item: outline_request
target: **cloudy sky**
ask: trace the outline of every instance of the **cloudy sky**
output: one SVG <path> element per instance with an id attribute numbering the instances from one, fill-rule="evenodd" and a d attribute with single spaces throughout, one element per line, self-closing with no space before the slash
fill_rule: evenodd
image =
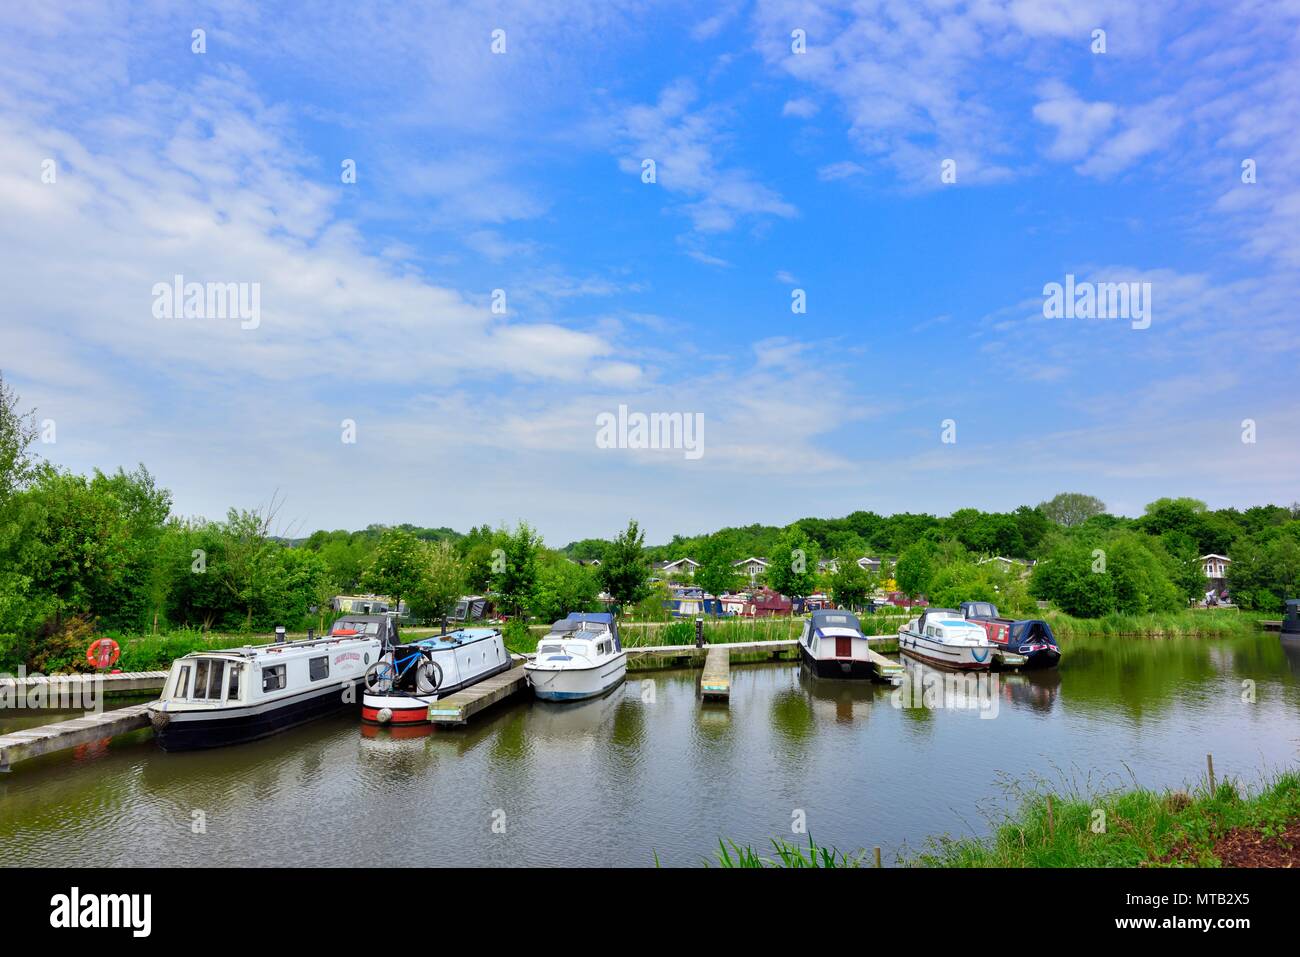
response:
<path id="1" fill-rule="evenodd" d="M 635 516 L 655 541 L 723 526 L 848 513 L 1012 508 L 1068 489 L 1089 492 L 1129 515 L 1159 495 L 1195 495 L 1218 507 L 1300 499 L 1297 305 L 1300 301 L 1300 13 L 1297 3 L 962 2 L 590 2 L 269 4 L 233 2 L 3 4 L 0 14 L 0 370 L 55 431 L 40 453 L 75 471 L 146 464 L 174 494 L 178 513 L 215 517 L 283 495 L 282 521 L 297 531 L 402 522 L 457 527 L 529 519 L 552 545 L 613 532 Z M 1082 281 L 1150 282 L 1151 322 L 1043 318 L 1043 287 L 1070 274 Z M 703 415 L 705 453 L 598 448 L 596 417 L 618 409 Z M 258 283 L 260 321 L 156 316 L 154 286 L 179 276 L 198 283 Z"/>

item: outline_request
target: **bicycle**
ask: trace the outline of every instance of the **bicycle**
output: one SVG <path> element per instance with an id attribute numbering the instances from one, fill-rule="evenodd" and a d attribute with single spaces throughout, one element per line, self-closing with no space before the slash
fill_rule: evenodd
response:
<path id="1" fill-rule="evenodd" d="M 401 647 L 394 647 L 390 656 L 382 657 L 367 669 L 364 679 L 367 690 L 376 693 L 387 693 L 399 685 L 409 674 L 413 674 L 416 690 L 422 694 L 434 694 L 442 684 L 443 672 L 427 650 L 417 648 L 409 649 L 409 653 L 399 658 Z"/>

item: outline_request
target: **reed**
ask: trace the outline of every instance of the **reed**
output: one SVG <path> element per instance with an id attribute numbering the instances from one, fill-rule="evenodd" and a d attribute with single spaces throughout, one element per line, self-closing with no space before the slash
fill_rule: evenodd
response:
<path id="1" fill-rule="evenodd" d="M 771 839 L 776 856 L 764 858 L 751 846 L 741 846 L 732 841 L 719 840 L 719 849 L 714 862 L 705 861 L 706 867 L 713 863 L 722 868 L 855 868 L 865 866 L 866 851 L 847 856 L 833 847 L 818 846 L 809 834 L 807 848 L 778 838 Z"/>
<path id="2" fill-rule="evenodd" d="M 1077 618 L 1057 611 L 1047 612 L 1045 617 L 1060 640 L 1091 637 L 1139 637 L 1156 638 L 1189 637 L 1220 638 L 1243 636 L 1257 632 L 1260 620 L 1269 616 L 1258 613 L 1224 610 L 1187 611 L 1160 614 L 1130 615 L 1112 614 L 1093 619 Z"/>

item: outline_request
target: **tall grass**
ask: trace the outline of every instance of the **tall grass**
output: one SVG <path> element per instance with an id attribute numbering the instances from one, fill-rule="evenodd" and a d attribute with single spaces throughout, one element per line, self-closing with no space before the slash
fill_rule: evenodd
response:
<path id="1" fill-rule="evenodd" d="M 1278 834 L 1300 816 L 1300 773 L 1280 773 L 1253 796 L 1231 781 L 1220 782 L 1212 791 L 1205 785 L 1193 794 L 1136 789 L 1089 796 L 1078 793 L 1055 794 L 1049 790 L 1026 795 L 1018 812 L 1004 820 L 988 839 L 953 839 L 945 837 L 931 840 L 929 849 L 914 860 L 913 865 L 927 867 L 1057 867 L 1220 866 L 1212 850 L 1217 840 L 1236 827 L 1253 829 L 1266 836 Z"/>
<path id="2" fill-rule="evenodd" d="M 1241 636 L 1258 632 L 1258 621 L 1268 616 L 1257 613 L 1222 610 L 1193 611 L 1189 610 L 1162 614 L 1127 615 L 1111 614 L 1094 619 L 1077 618 L 1058 611 L 1045 612 L 1045 616 L 1058 638 L 1065 640 L 1088 637 L 1200 637 L 1217 638 Z"/>
<path id="3" fill-rule="evenodd" d="M 732 841 L 719 840 L 719 850 L 716 856 L 717 867 L 729 868 L 860 868 L 865 857 L 865 851 L 849 856 L 832 847 L 817 846 L 810 834 L 807 848 L 777 838 L 771 839 L 776 857 L 764 858 L 751 846 L 741 846 Z M 706 861 L 705 866 L 710 866 L 710 862 Z"/>

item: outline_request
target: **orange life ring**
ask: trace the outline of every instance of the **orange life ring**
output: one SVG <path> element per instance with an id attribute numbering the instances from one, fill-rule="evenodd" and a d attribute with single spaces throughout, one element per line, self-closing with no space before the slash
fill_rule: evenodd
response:
<path id="1" fill-rule="evenodd" d="M 107 668 L 116 663 L 120 656 L 120 648 L 117 642 L 110 638 L 101 638 L 94 641 L 87 650 L 86 657 L 89 664 L 98 668 Z"/>

